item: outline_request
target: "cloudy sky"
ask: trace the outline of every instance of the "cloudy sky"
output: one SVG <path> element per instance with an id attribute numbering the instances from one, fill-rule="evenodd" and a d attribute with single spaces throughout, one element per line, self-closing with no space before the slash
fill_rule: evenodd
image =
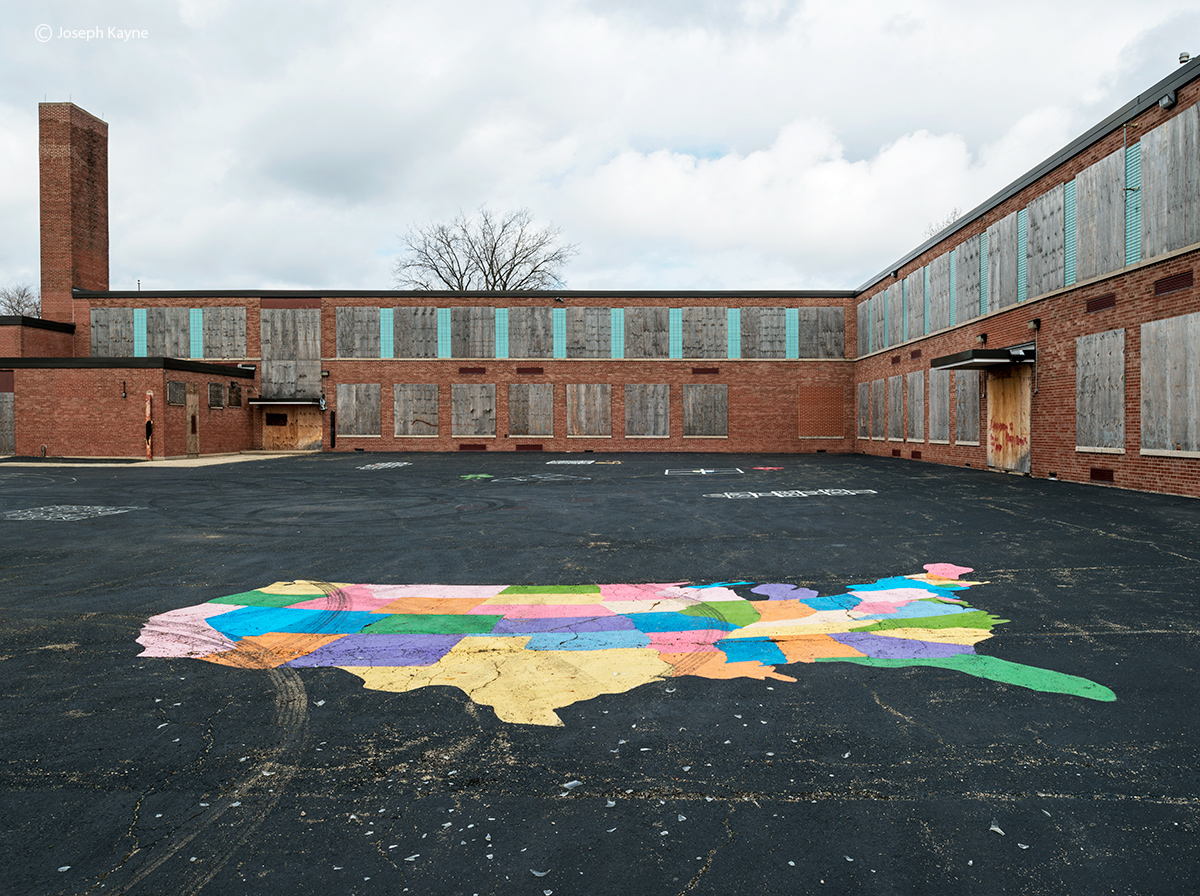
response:
<path id="1" fill-rule="evenodd" d="M 921 242 L 929 223 L 975 206 L 1177 67 L 1181 50 L 1200 55 L 1200 14 L 1194 0 L 1012 0 L 995 4 L 867 0 L 446 0 L 440 3 L 211 0 L 5 3 L 0 30 L 0 284 L 38 280 L 37 102 L 69 100 L 109 122 L 111 288 L 260 288 L 389 289 L 400 237 L 409 227 L 488 204 L 498 209 L 527 206 L 580 247 L 564 278 L 576 289 L 852 289 Z M 109 35 L 109 28 L 146 32 L 128 41 Z M 92 40 L 63 33 L 90 29 L 106 35 Z"/>

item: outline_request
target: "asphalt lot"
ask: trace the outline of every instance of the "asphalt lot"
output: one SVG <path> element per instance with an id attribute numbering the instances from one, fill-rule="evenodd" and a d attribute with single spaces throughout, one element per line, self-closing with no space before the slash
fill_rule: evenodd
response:
<path id="1" fill-rule="evenodd" d="M 0 719 L 0 815 L 4 849 L 0 892 L 15 894 L 153 893 L 554 894 L 925 893 L 947 887 L 970 894 L 1194 893 L 1199 879 L 1200 501 L 861 456 L 487 454 L 303 455 L 204 467 L 0 465 Z M 453 687 L 379 692 L 340 668 L 240 669 L 197 660 L 140 656 L 139 633 L 149 617 L 286 580 L 443 585 L 779 582 L 839 595 L 851 584 L 920 572 L 927 562 L 973 567 L 969 603 L 1004 619 L 978 653 L 1083 677 L 1112 689 L 1113 703 L 1040 692 L 937 668 L 873 668 L 838 662 L 779 666 L 798 681 L 677 677 L 563 707 L 561 727 L 509 724 Z M 825 488 L 873 493 L 775 496 Z"/>

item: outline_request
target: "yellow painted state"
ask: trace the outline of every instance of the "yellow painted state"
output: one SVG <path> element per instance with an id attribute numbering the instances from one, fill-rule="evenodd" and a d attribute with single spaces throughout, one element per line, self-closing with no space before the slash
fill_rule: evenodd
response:
<path id="1" fill-rule="evenodd" d="M 923 628 L 893 628 L 874 631 L 870 634 L 881 636 L 930 642 L 966 645 L 975 644 L 992 637 L 992 633 L 984 629 L 970 628 L 943 628 L 939 629 Z"/>
<path id="2" fill-rule="evenodd" d="M 336 588 L 350 587 L 350 583 L 322 583 L 305 580 L 298 580 L 293 582 L 277 582 L 270 585 L 256 590 L 269 594 L 306 596 L 311 595 L 319 595 L 326 592 L 325 586 Z"/>
<path id="3" fill-rule="evenodd" d="M 457 687 L 476 703 L 492 707 L 500 720 L 521 724 L 563 726 L 555 710 L 604 694 L 625 692 L 643 684 L 666 679 L 675 673 L 674 667 L 651 648 L 625 648 L 591 651 L 547 651 L 525 650 L 529 637 L 465 637 L 441 660 L 428 667 L 340 667 L 362 679 L 366 688 L 398 692 L 439 685 Z"/>

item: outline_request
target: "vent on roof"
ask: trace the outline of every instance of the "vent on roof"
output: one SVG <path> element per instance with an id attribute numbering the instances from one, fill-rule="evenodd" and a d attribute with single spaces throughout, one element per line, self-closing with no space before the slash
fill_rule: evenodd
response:
<path id="1" fill-rule="evenodd" d="M 1157 280 L 1154 285 L 1154 296 L 1161 296 L 1178 290 L 1189 289 L 1194 285 L 1194 276 L 1192 271 L 1187 271 L 1182 273 Z"/>
<path id="2" fill-rule="evenodd" d="M 1115 292 L 1088 300 L 1086 304 L 1086 313 L 1092 313 L 1116 307 L 1116 299 Z"/>

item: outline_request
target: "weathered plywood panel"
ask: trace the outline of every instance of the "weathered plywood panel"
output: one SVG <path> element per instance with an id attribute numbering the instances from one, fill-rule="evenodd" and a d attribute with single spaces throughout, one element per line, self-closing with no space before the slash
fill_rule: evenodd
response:
<path id="1" fill-rule="evenodd" d="M 439 418 L 438 386 L 434 384 L 394 384 L 394 397 L 393 411 L 395 436 L 438 436 Z"/>
<path id="2" fill-rule="evenodd" d="M 683 402 L 683 435 L 687 437 L 691 436 L 724 437 L 728 435 L 728 386 L 723 384 L 684 384 L 682 388 Z"/>
<path id="3" fill-rule="evenodd" d="M 886 326 L 886 345 L 890 347 L 900 344 L 903 340 L 904 315 L 903 296 L 903 282 L 898 280 L 886 289 L 884 295 Z"/>
<path id="4" fill-rule="evenodd" d="M 92 308 L 90 313 L 91 357 L 132 357 L 134 353 L 133 322 L 133 308 Z"/>
<path id="5" fill-rule="evenodd" d="M 938 257 L 929 265 L 930 281 L 930 333 L 950 326 L 950 307 L 952 292 L 950 277 L 950 259 L 948 253 Z"/>
<path id="6" fill-rule="evenodd" d="M 296 344 L 297 348 L 295 376 L 295 394 L 297 398 L 312 400 L 320 397 L 322 388 L 321 373 L 321 310 L 316 308 L 302 308 L 291 310 L 295 317 Z"/>
<path id="7" fill-rule="evenodd" d="M 862 357 L 869 353 L 869 301 L 865 300 L 856 305 L 857 357 Z"/>
<path id="8" fill-rule="evenodd" d="M 1018 300 L 1018 272 L 1019 262 L 1018 251 L 1024 251 L 1024 247 L 1018 247 L 1017 212 L 1013 212 L 988 227 L 987 232 L 988 257 L 987 261 L 988 283 L 987 309 L 989 313 L 1014 305 Z"/>
<path id="9" fill-rule="evenodd" d="M 335 333 L 336 337 L 336 356 L 340 358 L 380 358 L 380 307 L 360 306 L 336 307 Z"/>
<path id="10" fill-rule="evenodd" d="M 436 306 L 399 307 L 393 310 L 393 329 L 394 357 L 399 358 L 437 358 L 438 339 L 437 310 Z"/>
<path id="11" fill-rule="evenodd" d="M 907 374 L 907 401 L 908 405 L 907 426 L 907 440 L 912 441 L 924 441 L 925 395 L 925 376 L 924 371 L 913 371 Z"/>
<path id="12" fill-rule="evenodd" d="M 956 280 L 957 323 L 962 323 L 980 316 L 981 310 L 981 243 L 978 235 L 963 242 L 957 249 Z"/>
<path id="13" fill-rule="evenodd" d="M 1076 338 L 1076 447 L 1123 449 L 1125 438 L 1125 329 L 1116 329 L 1105 332 L 1087 335 Z"/>
<path id="14" fill-rule="evenodd" d="M 263 398 L 284 399 L 292 398 L 310 400 L 319 398 L 321 390 L 320 367 L 320 341 L 321 325 L 319 309 L 269 309 L 263 308 L 260 315 L 262 365 L 261 384 Z"/>
<path id="15" fill-rule="evenodd" d="M 683 307 L 682 312 L 682 354 L 684 358 L 709 359 L 725 358 L 727 354 L 727 315 L 725 307 Z"/>
<path id="16" fill-rule="evenodd" d="M 1200 452 L 1200 312 L 1147 323 L 1141 326 L 1141 405 L 1142 427 L 1141 448 L 1148 450 Z"/>
<path id="17" fill-rule="evenodd" d="M 888 400 L 887 415 L 888 413 L 887 434 L 889 439 L 901 440 L 904 436 L 904 404 L 905 384 L 903 375 L 897 375 L 888 378 L 887 383 Z"/>
<path id="18" fill-rule="evenodd" d="M 881 440 L 885 437 L 886 403 L 886 382 L 882 379 L 871 381 L 871 412 L 872 416 L 871 435 L 872 439 Z"/>
<path id="19" fill-rule="evenodd" d="M 991 468 L 1028 474 L 1031 470 L 1030 437 L 1031 433 L 1031 392 L 1032 366 L 1023 364 L 987 371 L 988 463 Z"/>
<path id="20" fill-rule="evenodd" d="M 382 434 L 381 399 L 381 384 L 337 384 L 337 435 L 342 436 L 376 436 Z"/>
<path id="21" fill-rule="evenodd" d="M 552 358 L 554 354 L 553 329 L 553 309 L 549 307 L 514 307 L 509 310 L 509 358 Z"/>
<path id="22" fill-rule="evenodd" d="M 509 385 L 509 434 L 513 436 L 553 436 L 553 384 L 545 383 L 518 383 Z"/>
<path id="23" fill-rule="evenodd" d="M 495 320 L 494 307 L 452 307 L 451 312 L 451 353 L 453 358 L 495 358 Z"/>
<path id="24" fill-rule="evenodd" d="M 15 454 L 15 411 L 14 392 L 1 392 L 0 397 L 0 456 Z"/>
<path id="25" fill-rule="evenodd" d="M 1079 173 L 1076 178 L 1076 279 L 1080 281 L 1104 274 L 1125 266 L 1125 151 L 1119 149 Z"/>
<path id="26" fill-rule="evenodd" d="M 665 307 L 630 307 L 625 310 L 625 357 L 641 359 L 646 358 L 669 358 L 669 309 Z"/>
<path id="27" fill-rule="evenodd" d="M 567 358 L 602 358 L 606 359 L 611 357 L 611 310 L 607 308 L 582 308 L 575 307 L 566 309 Z"/>
<path id="28" fill-rule="evenodd" d="M 925 268 L 920 268 L 905 278 L 904 282 L 907 293 L 907 307 L 906 311 L 907 333 L 907 338 L 911 340 L 924 335 L 924 278 Z"/>
<path id="29" fill-rule="evenodd" d="M 246 307 L 206 307 L 203 312 L 203 354 L 206 359 L 239 359 L 247 357 L 247 334 Z"/>
<path id="30" fill-rule="evenodd" d="M 666 384 L 630 384 L 625 386 L 625 436 L 630 437 L 669 437 L 669 402 L 670 386 Z"/>
<path id="31" fill-rule="evenodd" d="M 870 437 L 870 419 L 871 415 L 870 382 L 862 382 L 857 384 L 857 437 L 865 439 Z"/>
<path id="32" fill-rule="evenodd" d="M 871 334 L 871 341 L 872 349 L 877 351 L 885 347 L 885 322 L 886 296 L 885 292 L 879 292 L 870 300 Z"/>
<path id="33" fill-rule="evenodd" d="M 451 390 L 452 406 L 452 436 L 456 438 L 471 437 L 488 437 L 496 435 L 496 405 L 494 384 L 452 384 Z"/>
<path id="34" fill-rule="evenodd" d="M 1027 298 L 1032 298 L 1063 287 L 1065 283 L 1065 225 L 1064 188 L 1061 184 L 1031 202 L 1027 209 Z"/>
<path id="35" fill-rule="evenodd" d="M 765 359 L 786 358 L 786 310 L 782 308 L 750 306 L 741 308 L 741 358 L 746 359 Z"/>
<path id="36" fill-rule="evenodd" d="M 189 358 L 191 354 L 190 333 L 190 308 L 166 308 L 147 308 L 146 318 L 147 357 Z"/>
<path id="37" fill-rule="evenodd" d="M 1200 241 L 1200 106 L 1192 106 L 1143 136 L 1141 140 L 1141 247 L 1143 260 Z"/>
<path id="38" fill-rule="evenodd" d="M 846 319 L 846 311 L 841 307 L 820 307 L 816 309 L 817 351 L 816 357 L 824 359 L 845 358 Z"/>
<path id="39" fill-rule="evenodd" d="M 980 440 L 980 372 L 976 370 L 955 370 L 955 439 L 957 443 L 978 444 Z"/>
<path id="40" fill-rule="evenodd" d="M 948 442 L 950 437 L 950 370 L 929 370 L 929 384 L 928 437 L 931 442 Z"/>
<path id="41" fill-rule="evenodd" d="M 567 436 L 612 436 L 611 418 L 611 386 L 607 384 L 566 384 Z"/>

